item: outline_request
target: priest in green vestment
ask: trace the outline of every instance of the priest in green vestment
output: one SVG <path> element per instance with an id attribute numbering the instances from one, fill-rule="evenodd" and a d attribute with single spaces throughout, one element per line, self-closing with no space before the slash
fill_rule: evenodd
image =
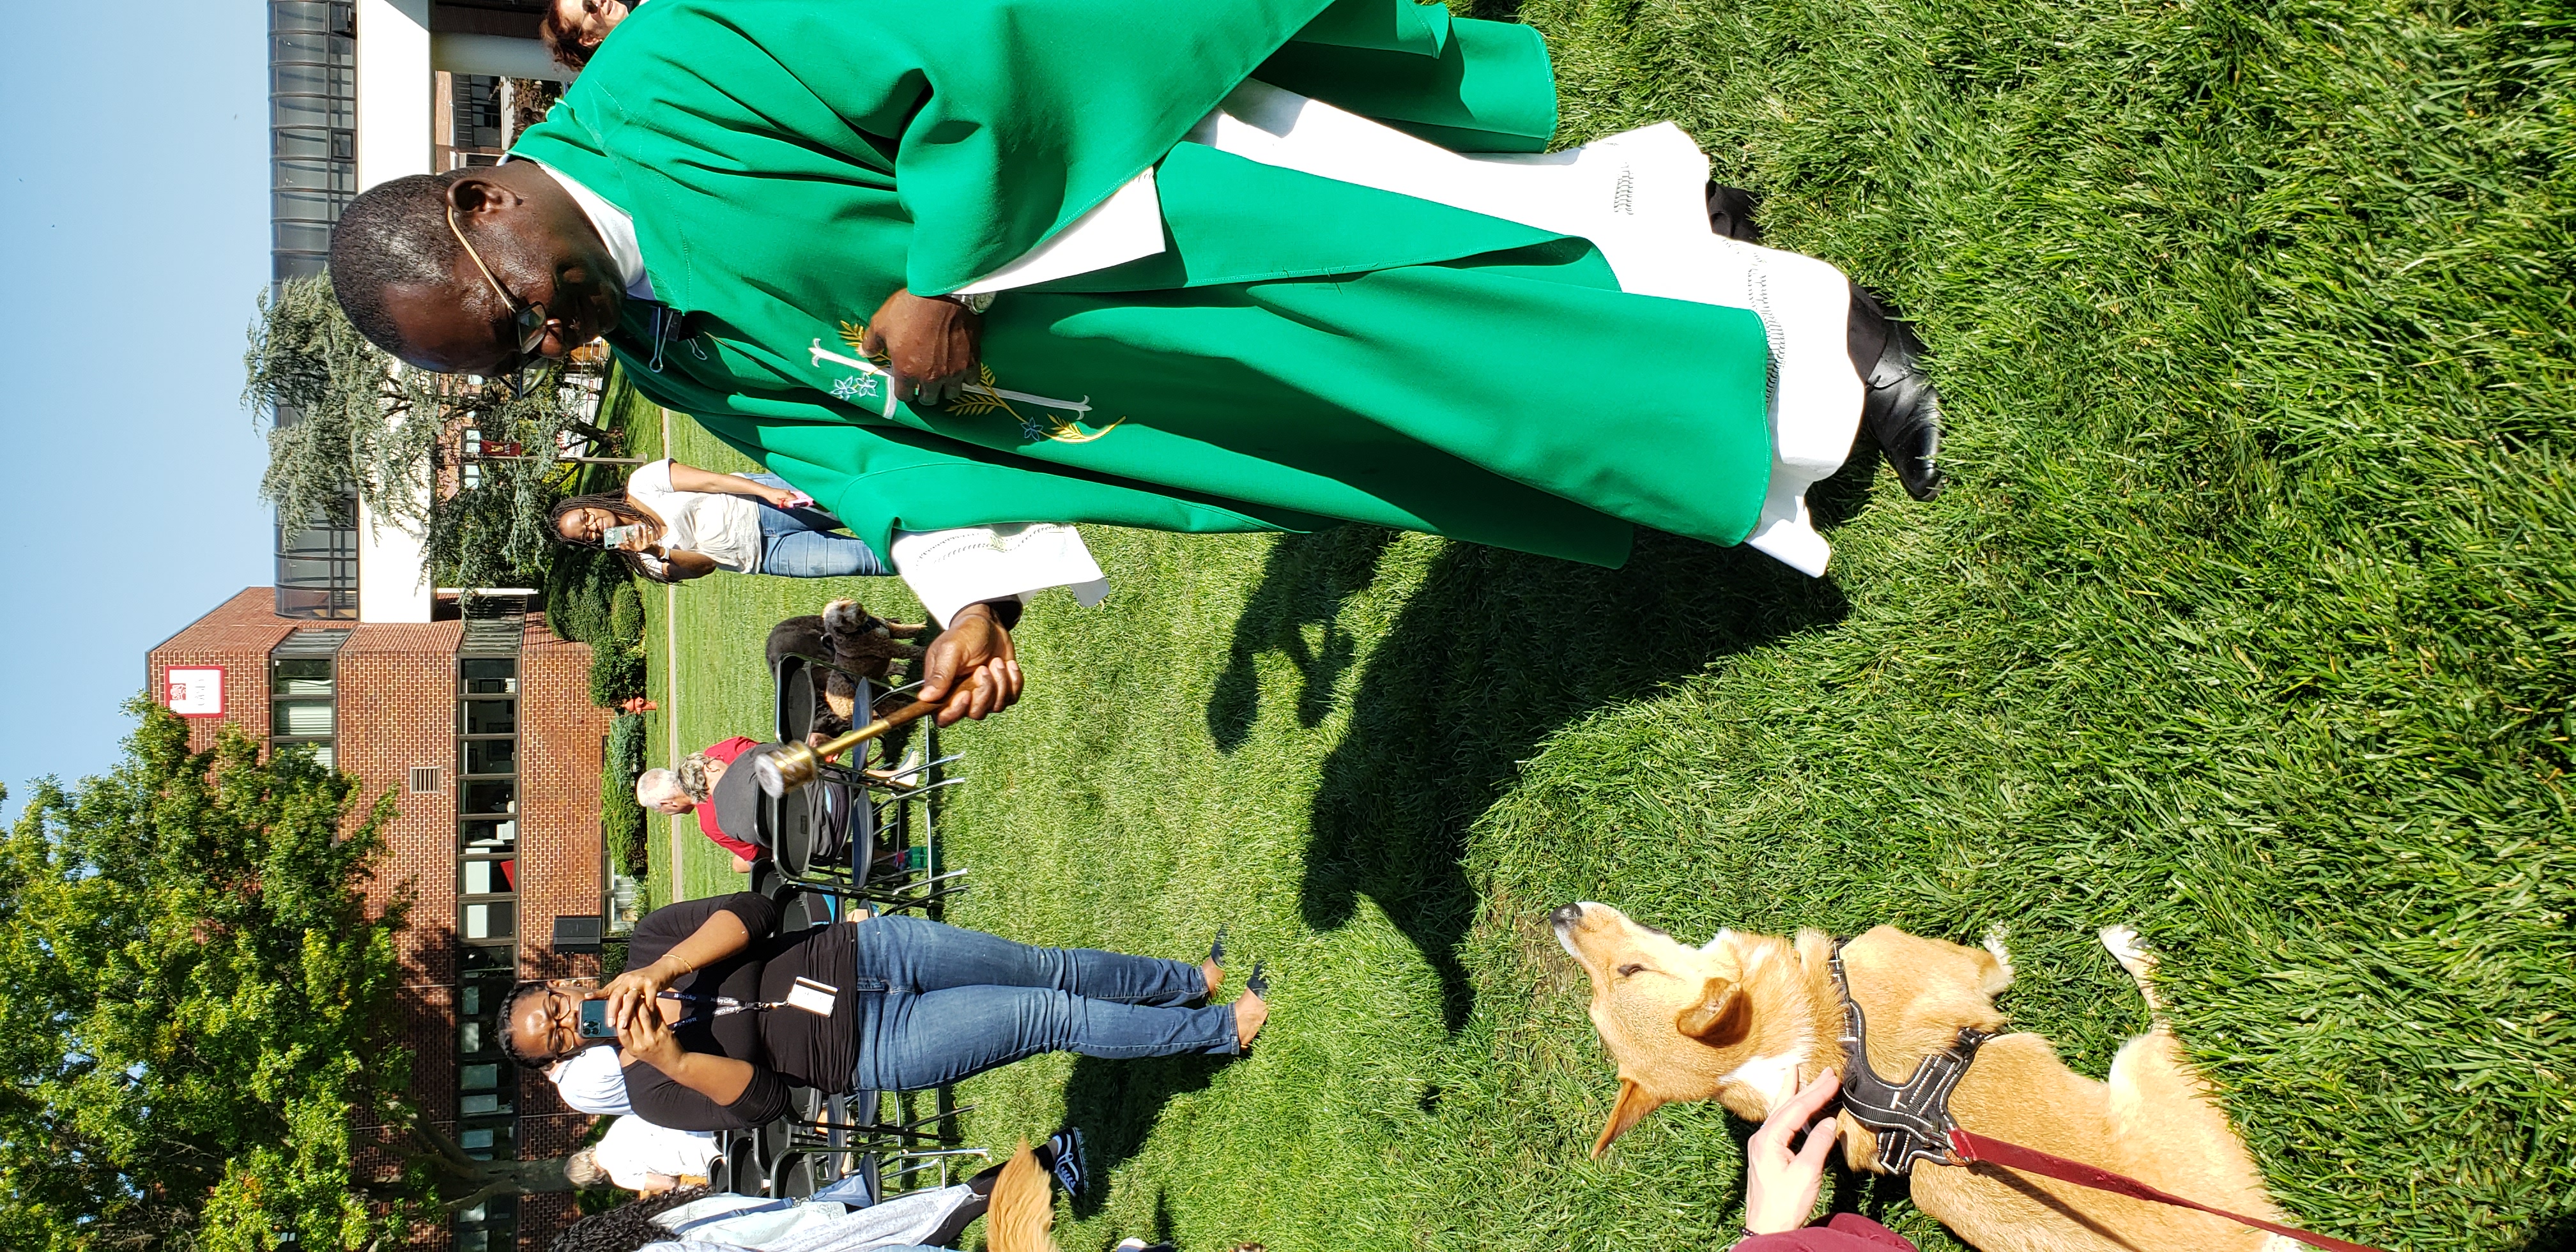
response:
<path id="1" fill-rule="evenodd" d="M 884 554 L 895 532 L 1041 520 L 1191 531 L 1302 530 L 1353 520 L 1617 566 L 1637 525 L 1760 550 L 1821 574 L 1827 545 L 1808 524 L 1803 492 L 1842 463 L 1864 424 L 1917 497 L 1936 488 L 1937 408 L 1906 333 L 1828 264 L 1713 232 L 1705 156 L 1670 123 L 1553 154 L 1555 83 L 1538 33 L 1404 0 L 955 0 L 857 5 L 816 0 L 651 0 L 622 22 L 546 119 L 519 137 L 506 164 L 396 180 L 360 195 L 337 227 L 330 273 L 361 331 L 415 366 L 495 376 L 604 334 L 639 388 L 787 478 Z"/>

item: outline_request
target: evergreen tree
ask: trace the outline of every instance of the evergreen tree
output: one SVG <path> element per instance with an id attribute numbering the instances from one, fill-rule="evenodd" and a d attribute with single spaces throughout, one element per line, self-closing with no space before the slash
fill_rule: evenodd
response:
<path id="1" fill-rule="evenodd" d="M 565 436 L 605 447 L 614 435 L 585 420 L 561 364 L 542 362 L 525 373 L 525 393 L 514 396 L 506 386 L 406 368 L 364 339 L 341 311 L 324 275 L 289 281 L 274 299 L 262 292 L 246 355 L 245 405 L 278 416 L 269 433 L 271 458 L 260 489 L 286 518 L 324 518 L 350 525 L 350 501 L 363 501 L 376 525 L 395 525 L 423 537 L 429 569 L 461 585 L 476 587 L 543 570 L 548 552 L 543 517 L 564 488 L 569 468 L 555 459 Z M 459 457 L 460 435 L 474 429 L 482 446 L 511 453 L 497 459 Z"/>

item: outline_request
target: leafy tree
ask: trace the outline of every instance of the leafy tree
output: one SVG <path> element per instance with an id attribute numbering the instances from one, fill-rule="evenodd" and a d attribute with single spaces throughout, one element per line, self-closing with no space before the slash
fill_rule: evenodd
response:
<path id="1" fill-rule="evenodd" d="M 137 700 L 142 720 L 116 770 L 68 789 L 44 779 L 0 846 L 0 1154 L 0 1247 L 57 1252 L 152 1248 L 349 1250 L 399 1242 L 411 1224 L 501 1191 L 568 1190 L 560 1161 L 474 1161 L 407 1108 L 410 1054 L 398 1036 L 396 932 L 402 910 L 372 911 L 363 889 L 395 808 L 390 793 L 362 807 L 352 779 L 317 766 L 308 750 L 263 757 L 258 744 L 227 724 L 211 751 L 190 753 L 186 725 L 168 710 Z"/>
<path id="2" fill-rule="evenodd" d="M 506 387 L 406 368 L 364 339 L 341 310 L 324 275 L 287 282 L 274 299 L 262 292 L 245 357 L 245 404 L 278 416 L 269 433 L 271 459 L 260 490 L 286 517 L 348 521 L 351 497 L 364 502 L 378 524 L 393 524 L 423 536 L 429 567 L 470 587 L 544 568 L 547 549 L 542 516 L 561 492 L 568 471 L 553 458 L 563 435 L 609 445 L 615 436 L 583 418 L 562 366 L 546 362 L 527 372 L 525 393 L 514 397 Z M 484 445 L 523 450 L 517 457 L 476 460 L 478 482 L 465 486 L 455 452 L 459 431 L 478 429 Z"/>

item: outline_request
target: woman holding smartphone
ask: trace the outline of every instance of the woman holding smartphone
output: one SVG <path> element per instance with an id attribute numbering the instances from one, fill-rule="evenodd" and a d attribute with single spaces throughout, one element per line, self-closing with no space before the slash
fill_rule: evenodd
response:
<path id="1" fill-rule="evenodd" d="M 631 1109 L 652 1123 L 685 1131 L 757 1128 L 786 1113 L 792 1085 L 835 1092 L 924 1090 L 1040 1053 L 1060 1050 L 1116 1060 L 1182 1054 L 1236 1055 L 1259 1033 L 1268 1016 L 1258 969 L 1233 1002 L 1208 1003 L 1222 982 L 1221 950 L 1199 963 L 1085 950 L 1039 948 L 914 917 L 874 916 L 781 933 L 776 905 L 762 894 L 742 893 L 667 905 L 637 921 L 627 970 L 598 993 L 550 983 L 524 983 L 502 1008 L 505 1050 L 523 1065 L 542 1068 L 608 1030 L 616 1032 Z"/>
<path id="2" fill-rule="evenodd" d="M 774 474 L 742 475 L 713 473 L 665 458 L 635 469 L 622 492 L 575 496 L 561 501 L 548 516 L 556 540 L 573 547 L 608 547 L 644 578 L 669 584 L 720 570 L 792 577 L 824 577 L 891 574 L 863 540 L 840 532 L 841 522 Z"/>

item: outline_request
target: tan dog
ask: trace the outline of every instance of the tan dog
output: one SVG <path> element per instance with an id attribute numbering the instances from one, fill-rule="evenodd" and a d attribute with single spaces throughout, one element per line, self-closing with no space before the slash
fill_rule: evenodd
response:
<path id="1" fill-rule="evenodd" d="M 1725 930 L 1703 948 L 1689 948 L 1603 904 L 1585 903 L 1558 908 L 1551 917 L 1558 939 L 1592 979 L 1591 1020 L 1619 1068 L 1619 1097 L 1594 1156 L 1662 1103 L 1716 1099 L 1738 1116 L 1755 1121 L 1827 1069 L 1841 1071 L 1842 1004 L 1829 969 L 1833 941 L 1821 931 L 1801 930 L 1794 941 Z M 1985 1043 L 1951 1095 L 1949 1110 L 1960 1125 L 1983 1135 L 2116 1171 L 2187 1198 L 2256 1217 L 2279 1220 L 2251 1157 L 2182 1055 L 2151 984 L 2153 960 L 2130 929 L 2113 926 L 2101 939 L 2135 980 L 2154 1015 L 2153 1028 L 2120 1049 L 2105 1083 L 2075 1074 L 2036 1033 L 2002 1033 Z M 1911 1173 L 1913 1202 L 1985 1252 L 2287 1252 L 2298 1244 L 2216 1217 L 1993 1167 L 1922 1164 Z M 1950 1046 L 1963 1026 L 1999 1032 L 2005 1023 L 1991 999 L 2011 984 L 2012 968 L 1999 939 L 1975 949 L 1878 926 L 1845 945 L 1842 956 L 1852 995 L 1864 1012 L 1870 1065 L 1886 1081 L 1902 1084 L 1925 1056 Z M 1846 1160 L 1854 1169 L 1877 1169 L 1876 1137 L 1842 1113 L 1837 1126 Z"/>
<path id="2" fill-rule="evenodd" d="M 1032 1147 L 1023 1139 L 996 1179 L 989 1198 L 987 1217 L 987 1245 L 989 1252 L 1060 1252 L 1051 1232 L 1053 1213 L 1049 1173 L 1038 1165 Z"/>

